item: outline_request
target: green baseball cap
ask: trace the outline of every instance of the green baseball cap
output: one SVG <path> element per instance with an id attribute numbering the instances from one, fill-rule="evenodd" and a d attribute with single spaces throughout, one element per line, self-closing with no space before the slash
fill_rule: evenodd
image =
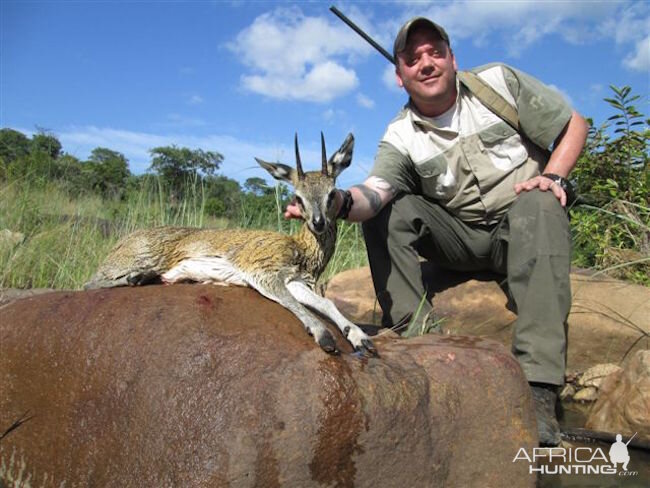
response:
<path id="1" fill-rule="evenodd" d="M 393 55 L 397 63 L 397 54 L 401 52 L 406 48 L 406 46 L 409 34 L 413 28 L 423 26 L 435 31 L 440 37 L 443 40 L 449 45 L 450 45 L 449 37 L 444 29 L 439 25 L 424 17 L 414 17 L 406 22 L 400 29 L 395 39 L 393 51 Z"/>

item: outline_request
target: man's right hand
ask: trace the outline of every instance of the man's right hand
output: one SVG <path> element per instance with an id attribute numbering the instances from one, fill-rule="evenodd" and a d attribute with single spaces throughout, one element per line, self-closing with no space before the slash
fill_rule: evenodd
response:
<path id="1" fill-rule="evenodd" d="M 302 216 L 299 208 L 296 202 L 295 197 L 288 205 L 284 213 L 284 217 L 288 219 L 294 218 L 298 219 L 302 218 Z"/>

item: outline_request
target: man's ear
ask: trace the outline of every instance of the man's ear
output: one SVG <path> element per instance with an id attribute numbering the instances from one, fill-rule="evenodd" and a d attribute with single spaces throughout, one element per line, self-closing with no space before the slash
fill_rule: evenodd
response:
<path id="1" fill-rule="evenodd" d="M 398 66 L 396 66 L 395 71 L 396 80 L 397 84 L 400 88 L 403 88 L 404 86 Z"/>
<path id="2" fill-rule="evenodd" d="M 456 59 L 453 53 L 450 48 L 451 59 L 452 57 L 453 67 L 456 72 L 458 71 L 458 69 Z"/>
<path id="3" fill-rule="evenodd" d="M 297 173 L 295 169 L 291 167 L 281 163 L 273 163 L 264 161 L 258 158 L 255 158 L 258 164 L 271 174 L 275 179 L 293 184 L 294 184 L 294 180 L 297 176 Z"/>

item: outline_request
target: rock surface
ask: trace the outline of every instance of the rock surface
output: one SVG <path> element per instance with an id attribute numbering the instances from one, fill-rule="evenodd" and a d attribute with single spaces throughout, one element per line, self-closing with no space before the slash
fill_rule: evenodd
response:
<path id="1" fill-rule="evenodd" d="M 597 388 L 593 386 L 588 386 L 579 390 L 573 395 L 572 400 L 578 402 L 593 402 L 598 398 L 599 392 Z"/>
<path id="2" fill-rule="evenodd" d="M 599 389 L 604 380 L 611 374 L 621 372 L 622 368 L 616 364 L 610 363 L 599 364 L 590 368 L 580 375 L 577 380 L 578 385 L 582 387 L 594 387 Z"/>
<path id="3" fill-rule="evenodd" d="M 624 370 L 619 366 L 612 363 L 598 364 L 582 372 L 566 375 L 565 380 L 565 384 L 560 393 L 560 398 L 564 401 L 573 401 L 583 403 L 593 402 L 598 399 L 600 392 L 601 385 L 605 382 L 610 375 L 615 375 Z"/>
<path id="4" fill-rule="evenodd" d="M 353 355 L 337 334 L 343 354 L 331 357 L 320 350 L 288 311 L 248 289 L 193 285 L 174 285 L 73 292 L 56 292 L 15 301 L 0 308 L 0 435 L 0 462 L 16 475 L 21 465 L 32 486 L 82 486 L 321 487 L 534 486 L 526 464 L 511 462 L 521 447 L 530 452 L 537 440 L 530 393 L 518 364 L 503 346 L 481 338 L 427 336 L 407 340 L 384 337 L 374 339 L 382 357 L 366 359 Z"/>
<path id="5" fill-rule="evenodd" d="M 641 439 L 650 440 L 650 350 L 637 352 L 622 371 L 618 371 L 608 376 L 601 384 L 599 398 L 593 406 L 586 424 L 588 429 L 612 432 L 627 435 L 637 434 Z"/>
<path id="6" fill-rule="evenodd" d="M 643 331 L 650 334 L 650 289 L 609 278 L 592 277 L 582 273 L 572 273 L 571 278 L 573 301 L 569 322 L 567 370 L 583 371 L 599 363 L 609 362 L 618 363 L 623 359 L 627 351 L 647 350 L 650 346 L 648 336 L 640 340 Z M 467 274 L 435 269 L 425 264 L 423 270 L 430 289 L 434 292 L 433 302 L 437 319 L 444 319 L 441 327 L 452 334 L 476 335 L 493 338 L 510 348 L 513 326 L 516 315 L 507 308 L 507 297 L 496 280 L 497 276 L 486 273 Z M 375 301 L 375 295 L 368 267 L 346 271 L 335 276 L 328 284 L 327 295 L 347 317 L 356 322 L 380 324 L 381 311 Z"/>
<path id="7" fill-rule="evenodd" d="M 46 288 L 36 288 L 26 289 L 8 288 L 6 289 L 0 289 L 0 306 L 7 304 L 13 301 L 34 296 L 53 292 L 57 290 Z"/>

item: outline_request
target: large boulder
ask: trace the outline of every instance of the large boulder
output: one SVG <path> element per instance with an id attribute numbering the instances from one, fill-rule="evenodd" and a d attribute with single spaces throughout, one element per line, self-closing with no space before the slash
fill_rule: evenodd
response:
<path id="1" fill-rule="evenodd" d="M 650 289 L 640 286 L 601 276 L 591 276 L 583 272 L 573 272 L 571 276 L 573 302 L 569 318 L 567 370 L 583 371 L 599 363 L 609 362 L 618 363 L 635 351 L 648 349 L 649 343 L 647 338 L 650 333 Z M 436 319 L 443 319 L 442 326 L 447 333 L 490 337 L 510 348 L 514 322 L 517 316 L 508 308 L 508 301 L 499 281 L 504 278 L 488 273 L 462 273 L 439 269 L 423 264 L 424 276 L 432 293 Z M 369 267 L 341 272 L 328 283 L 327 295 L 345 315 L 353 321 L 378 324 L 382 313 L 376 302 Z"/>
<path id="2" fill-rule="evenodd" d="M 375 338 L 381 358 L 359 358 L 337 334 L 342 354 L 333 357 L 320 350 L 291 313 L 249 289 L 193 285 L 175 285 L 73 292 L 58 292 L 16 300 L 0 309 L 0 436 L 0 473 L 16 487 L 29 478 L 30 486 L 322 487 L 534 486 L 526 464 L 511 462 L 522 447 L 531 452 L 537 441 L 534 415 L 528 386 L 516 361 L 501 344 L 478 338 L 429 336 L 406 340 L 387 336 Z"/>
<path id="3" fill-rule="evenodd" d="M 56 290 L 48 288 L 34 288 L 28 289 L 8 288 L 6 289 L 0 289 L 0 307 L 13 301 L 20 299 L 52 292 Z"/>

